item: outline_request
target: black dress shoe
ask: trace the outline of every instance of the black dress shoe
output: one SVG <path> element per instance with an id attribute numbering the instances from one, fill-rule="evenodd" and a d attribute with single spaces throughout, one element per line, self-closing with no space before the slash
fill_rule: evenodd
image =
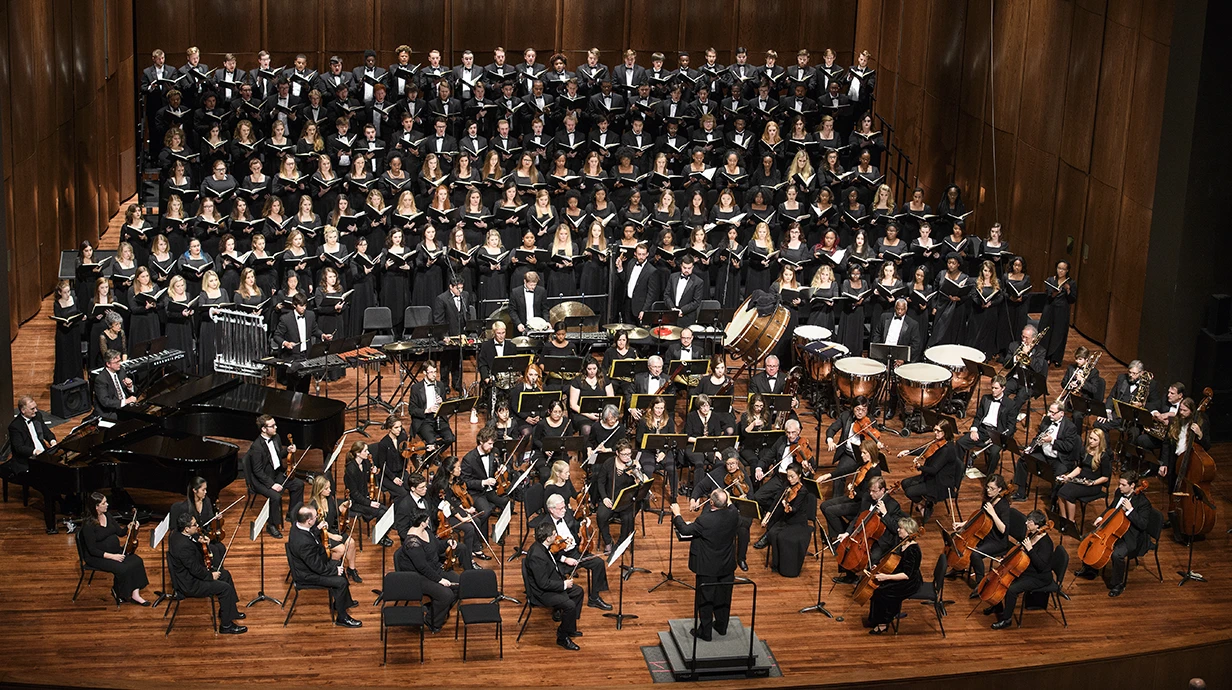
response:
<path id="1" fill-rule="evenodd" d="M 767 548 L 769 544 L 766 537 L 761 538 L 754 544 L 754 548 L 759 550 Z"/>
<path id="2" fill-rule="evenodd" d="M 999 620 L 991 625 L 991 629 L 998 630 L 1004 629 L 1009 627 L 1012 623 L 1012 618 L 1008 618 L 1003 620 Z"/>
<path id="3" fill-rule="evenodd" d="M 556 645 L 571 651 L 577 651 L 581 649 L 573 640 L 568 637 L 562 637 L 557 639 Z"/>
<path id="4" fill-rule="evenodd" d="M 1010 498 L 1012 502 L 1022 502 L 1027 500 L 1028 496 L 1015 493 Z"/>
<path id="5" fill-rule="evenodd" d="M 745 560 L 741 560 L 738 564 L 739 568 L 743 571 L 747 572 L 748 570 L 748 566 L 746 561 Z"/>
<path id="6" fill-rule="evenodd" d="M 490 556 L 483 552 L 481 552 L 476 554 L 472 554 L 472 557 L 475 559 L 487 561 L 491 560 Z"/>
<path id="7" fill-rule="evenodd" d="M 130 598 L 129 602 L 142 607 L 151 607 L 152 603 L 147 600 L 139 602 L 131 599 Z"/>
<path id="8" fill-rule="evenodd" d="M 612 605 L 606 602 L 600 597 L 597 596 L 590 599 L 587 604 L 588 606 L 602 610 L 609 611 L 613 609 Z"/>
<path id="9" fill-rule="evenodd" d="M 349 604 L 348 609 L 355 608 L 359 606 L 359 602 L 356 600 L 352 599 L 351 603 Z"/>
<path id="10" fill-rule="evenodd" d="M 53 526 L 46 528 L 46 534 L 50 535 L 54 535 L 58 533 L 58 531 L 57 527 L 53 525 Z"/>
<path id="11" fill-rule="evenodd" d="M 698 639 L 705 641 L 712 641 L 712 635 L 703 635 L 699 634 L 695 628 L 690 628 L 690 634 Z"/>
<path id="12" fill-rule="evenodd" d="M 578 630 L 571 631 L 573 632 L 566 633 L 567 637 L 572 638 L 582 637 L 584 634 L 582 631 Z"/>
<path id="13" fill-rule="evenodd" d="M 235 620 L 242 620 L 246 619 L 246 613 L 242 612 L 237 612 L 234 617 Z"/>
<path id="14" fill-rule="evenodd" d="M 1108 591 L 1108 597 L 1119 597 L 1124 591 L 1124 586 L 1117 586 Z"/>
<path id="15" fill-rule="evenodd" d="M 363 580 L 359 575 L 356 569 L 352 568 L 348 568 L 346 572 L 347 577 L 357 584 L 362 584 Z"/>
<path id="16" fill-rule="evenodd" d="M 347 615 L 336 620 L 335 625 L 340 627 L 357 628 L 362 627 L 362 622 Z"/>
<path id="17" fill-rule="evenodd" d="M 268 524 L 266 530 L 267 534 L 273 538 L 278 539 L 282 539 L 283 535 L 279 528 L 271 524 Z"/>
<path id="18" fill-rule="evenodd" d="M 1084 565 L 1084 567 L 1074 573 L 1076 577 L 1080 577 L 1087 580 L 1095 580 L 1098 574 L 1094 569 Z"/>
<path id="19" fill-rule="evenodd" d="M 394 546 L 392 540 L 387 536 L 381 539 L 379 543 L 382 547 L 390 548 Z"/>
<path id="20" fill-rule="evenodd" d="M 859 580 L 857 576 L 851 573 L 847 573 L 839 576 L 833 577 L 832 582 L 839 584 L 856 584 Z"/>
<path id="21" fill-rule="evenodd" d="M 235 635 L 247 633 L 248 627 L 237 625 L 233 623 L 229 623 L 221 626 L 218 630 L 219 634 L 224 634 Z"/>
<path id="22" fill-rule="evenodd" d="M 879 627 L 875 627 L 869 630 L 868 634 L 873 635 L 883 635 L 887 630 Z"/>
<path id="23" fill-rule="evenodd" d="M 978 588 L 972 590 L 968 598 L 973 600 L 978 598 L 979 596 L 978 592 Z"/>
<path id="24" fill-rule="evenodd" d="M 982 614 L 986 616 L 992 614 L 995 610 L 995 606 L 990 606 L 983 609 Z"/>

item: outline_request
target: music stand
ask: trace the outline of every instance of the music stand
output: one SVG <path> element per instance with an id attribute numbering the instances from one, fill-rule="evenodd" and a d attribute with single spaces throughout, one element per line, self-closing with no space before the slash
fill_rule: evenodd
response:
<path id="1" fill-rule="evenodd" d="M 585 359 L 577 356 L 558 356 L 548 355 L 540 358 L 546 376 L 568 381 L 580 373 Z"/>
<path id="2" fill-rule="evenodd" d="M 629 406 L 629 410 L 650 410 L 652 407 L 656 398 L 664 400 L 665 404 L 665 413 L 670 417 L 674 417 L 676 410 L 676 401 L 675 396 L 668 393 L 658 395 L 648 394 L 633 394 Z"/>
<path id="3" fill-rule="evenodd" d="M 765 412 L 772 417 L 780 413 L 790 413 L 792 410 L 791 403 L 794 396 L 789 394 L 779 394 L 767 393 L 761 395 L 765 406 Z"/>
<path id="4" fill-rule="evenodd" d="M 669 524 L 669 544 L 668 567 L 666 572 L 661 572 L 662 579 L 647 591 L 651 593 L 670 582 L 679 584 L 689 589 L 694 590 L 694 586 L 675 577 L 673 573 L 674 549 L 674 543 L 677 541 L 685 541 L 684 537 L 677 531 L 673 520 Z"/>
<path id="5" fill-rule="evenodd" d="M 1113 398 L 1113 407 L 1116 414 L 1122 423 L 1122 444 L 1140 448 L 1137 443 L 1137 437 L 1142 431 L 1150 426 L 1153 422 L 1150 412 L 1145 409 Z M 1137 461 L 1134 469 L 1140 469 L 1142 453 L 1135 453 Z"/>
<path id="6" fill-rule="evenodd" d="M 680 370 L 676 375 L 684 378 L 705 376 L 709 374 L 710 370 L 710 359 L 692 359 L 690 360 L 672 360 L 667 367 L 668 372 L 675 371 L 679 366 Z"/>
<path id="7" fill-rule="evenodd" d="M 691 452 L 704 455 L 712 453 L 721 455 L 722 451 L 729 448 L 733 448 L 738 440 L 738 436 L 708 436 L 704 437 L 699 437 L 694 441 Z"/>
<path id="8" fill-rule="evenodd" d="M 639 507 L 645 504 L 652 481 L 645 481 L 627 486 L 618 493 L 612 509 L 613 514 L 619 513 L 633 507 L 631 534 L 636 533 L 636 525 L 637 515 L 640 511 Z M 630 563 L 627 569 L 622 574 L 622 579 L 627 579 L 637 572 L 650 573 L 648 569 L 635 567 L 635 551 L 630 549 Z"/>
<path id="9" fill-rule="evenodd" d="M 835 617 L 826 607 L 825 603 L 822 599 L 822 593 L 824 577 L 824 553 L 830 542 L 828 535 L 825 531 L 823 519 L 816 519 L 817 529 L 821 530 L 824 543 L 814 554 L 818 561 L 819 571 L 817 589 L 817 601 L 812 605 L 800 609 L 798 613 L 818 612 L 829 618 L 834 619 Z M 802 481 L 806 491 L 814 495 L 817 500 L 817 506 L 820 507 L 822 500 L 820 484 L 814 480 Z"/>
<path id="10" fill-rule="evenodd" d="M 518 397 L 515 413 L 524 418 L 528 416 L 542 416 L 552 402 L 561 399 L 562 391 L 530 391 L 521 393 Z"/>
<path id="11" fill-rule="evenodd" d="M 748 442 L 742 445 L 742 449 L 751 451 L 760 455 L 761 450 L 772 447 L 776 443 L 779 438 L 785 438 L 786 432 L 782 430 L 770 430 L 766 431 L 761 431 L 745 432 Z"/>
<path id="12" fill-rule="evenodd" d="M 642 440 L 641 450 L 656 453 L 662 450 L 666 455 L 675 456 L 687 445 L 687 435 L 671 433 L 647 433 Z M 663 519 L 666 509 L 660 508 L 649 511 L 656 514 L 659 518 L 659 524 L 662 524 Z M 670 482 L 665 482 L 664 487 L 665 491 L 670 491 Z M 668 503 L 670 497 L 665 496 L 664 503 Z M 675 471 L 680 471 L 678 463 Z"/>
<path id="13" fill-rule="evenodd" d="M 439 419 L 442 415 L 449 418 L 450 423 L 453 424 L 454 418 L 459 412 L 464 412 L 468 413 L 472 410 L 476 408 L 480 398 L 476 395 L 471 397 L 466 397 L 450 399 L 443 401 L 437 411 L 437 416 Z"/>
<path id="14" fill-rule="evenodd" d="M 732 411 L 732 407 L 734 396 L 730 395 L 715 395 L 713 396 L 708 396 L 711 404 L 712 413 L 727 413 Z M 689 405 L 686 414 L 695 410 L 697 402 L 697 395 L 689 397 Z"/>
<path id="15" fill-rule="evenodd" d="M 587 440 L 583 437 L 574 435 L 575 436 L 549 437 L 542 438 L 542 449 L 544 453 L 552 453 L 554 458 L 556 453 L 572 453 L 578 456 L 580 461 L 582 452 L 587 448 L 586 444 Z"/>
<path id="16" fill-rule="evenodd" d="M 869 347 L 869 358 L 875 360 L 883 362 L 886 368 L 886 372 L 880 384 L 881 392 L 876 397 L 879 401 L 883 401 L 881 419 L 879 426 L 881 430 L 888 431 L 885 425 L 886 417 L 890 403 L 894 396 L 895 388 L 892 384 L 895 361 L 911 362 L 911 348 L 907 345 L 893 345 L 886 343 L 872 343 Z M 904 423 L 903 432 L 909 433 Z"/>
<path id="17" fill-rule="evenodd" d="M 1043 482 L 1051 486 L 1055 487 L 1056 483 L 1056 474 L 1051 464 L 1046 458 L 1042 460 L 1032 455 L 1024 455 L 1023 457 L 1027 467 L 1028 473 L 1028 482 L 1030 482 L 1032 477 L 1037 477 Z M 1040 488 L 1036 486 L 1035 497 L 1035 507 L 1039 507 L 1040 495 Z"/>
<path id="18" fill-rule="evenodd" d="M 515 377 L 523 375 L 533 360 L 533 355 L 529 354 L 512 354 L 494 358 L 490 373 L 494 379 L 499 375 L 504 374 L 509 374 Z M 508 351 L 512 350 L 512 343 L 509 343 Z"/>
<path id="19" fill-rule="evenodd" d="M 736 313 L 737 309 L 733 308 L 716 308 L 707 307 L 699 309 L 697 314 L 696 323 L 701 324 L 707 324 L 713 327 L 720 333 L 724 332 L 724 327 L 733 319 Z"/>
<path id="20" fill-rule="evenodd" d="M 579 405 L 580 413 L 585 414 L 601 414 L 604 408 L 609 405 L 613 405 L 619 410 L 621 406 L 622 397 L 614 395 L 612 396 L 579 396 Z"/>
<path id="21" fill-rule="evenodd" d="M 629 549 L 636 535 L 636 530 L 632 530 L 629 535 L 612 553 L 606 564 L 608 568 L 619 559 L 621 563 L 620 567 L 618 603 L 617 611 L 612 613 L 604 613 L 603 616 L 615 619 L 617 630 L 622 629 L 624 619 L 638 619 L 637 615 L 623 613 L 623 586 L 624 582 L 632 572 L 632 567 L 624 564 L 623 559 L 624 555 Z"/>
<path id="22" fill-rule="evenodd" d="M 615 380 L 623 380 L 632 381 L 636 373 L 647 370 L 648 359 L 644 358 L 634 358 L 630 359 L 619 359 L 613 360 L 609 366 L 608 378 Z"/>

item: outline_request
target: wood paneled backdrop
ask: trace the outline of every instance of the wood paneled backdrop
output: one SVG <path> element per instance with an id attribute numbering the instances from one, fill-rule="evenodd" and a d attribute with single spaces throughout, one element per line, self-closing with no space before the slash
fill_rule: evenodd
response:
<path id="1" fill-rule="evenodd" d="M 97 237 L 118 210 L 120 201 L 136 192 L 131 3 L 126 0 L 9 0 L 0 3 L 0 121 L 3 127 L 3 175 L 8 226 L 9 320 L 14 337 L 19 323 L 38 314 L 41 298 L 55 286 L 60 250 Z"/>

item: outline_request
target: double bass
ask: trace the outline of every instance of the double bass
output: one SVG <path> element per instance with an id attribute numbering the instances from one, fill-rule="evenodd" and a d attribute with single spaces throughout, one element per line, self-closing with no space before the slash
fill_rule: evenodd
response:
<path id="1" fill-rule="evenodd" d="M 977 597 L 989 606 L 995 606 L 1002 603 L 1009 587 L 1030 567 L 1030 553 L 1025 547 L 1028 543 L 1032 546 L 1053 528 L 1053 522 L 1049 521 L 1034 534 L 1027 537 L 1016 545 L 997 563 L 987 573 L 976 589 Z"/>
<path id="2" fill-rule="evenodd" d="M 945 553 L 947 561 L 951 569 L 963 571 L 970 567 L 972 551 L 995 527 L 994 521 L 982 507 L 961 527 L 950 534 L 950 539 L 946 541 Z M 1017 487 L 1013 484 L 1009 484 L 996 497 L 985 501 L 983 505 L 992 503 L 1011 494 Z"/>
<path id="3" fill-rule="evenodd" d="M 1208 534 L 1213 528 L 1216 516 L 1216 508 L 1211 497 L 1211 484 L 1216 474 L 1216 463 L 1190 432 L 1186 450 L 1175 465 L 1175 485 L 1170 497 L 1169 511 L 1172 522 L 1179 534 L 1191 537 Z M 1194 416 L 1205 411 L 1214 395 L 1210 387 L 1204 389 L 1203 398 L 1194 412 Z"/>
<path id="4" fill-rule="evenodd" d="M 1131 525 L 1129 518 L 1126 512 L 1120 508 L 1120 500 L 1104 512 L 1097 526 L 1081 541 L 1078 551 L 1079 558 L 1086 566 L 1098 570 L 1108 565 L 1117 542 L 1126 534 Z M 1149 485 L 1145 479 L 1137 483 L 1137 492 L 1145 491 Z"/>

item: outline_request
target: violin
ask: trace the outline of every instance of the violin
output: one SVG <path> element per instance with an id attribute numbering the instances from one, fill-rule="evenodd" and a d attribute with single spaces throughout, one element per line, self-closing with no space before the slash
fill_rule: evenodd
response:
<path id="1" fill-rule="evenodd" d="M 851 433 L 845 437 L 841 437 L 842 429 L 837 430 L 832 439 L 836 446 L 841 444 L 854 437 L 860 437 L 865 440 L 870 437 L 880 445 L 881 441 L 881 432 L 875 428 L 875 423 L 869 415 L 857 420 L 853 423 Z"/>
<path id="2" fill-rule="evenodd" d="M 452 538 L 453 534 L 453 529 L 449 524 L 443 510 L 437 510 L 437 525 L 436 537 L 447 544 L 443 557 L 442 570 L 449 571 L 456 570 L 460 563 L 453 546 L 448 543 Z"/>
<path id="3" fill-rule="evenodd" d="M 852 475 L 846 486 L 846 494 L 848 499 L 855 500 L 857 488 L 862 485 L 870 471 L 879 465 L 879 458 L 871 458 L 860 466 Z"/>
<path id="4" fill-rule="evenodd" d="M 1096 527 L 1079 543 L 1078 556 L 1085 565 L 1097 570 L 1103 568 L 1110 562 L 1113 550 L 1118 542 L 1127 532 L 1131 524 L 1128 515 L 1120 507 L 1120 500 L 1105 511 Z M 1137 492 L 1146 491 L 1148 485 L 1147 480 L 1142 480 L 1137 483 Z"/>
<path id="5" fill-rule="evenodd" d="M 133 554 L 137 549 L 139 541 L 139 534 L 140 526 L 136 519 L 137 511 L 134 509 L 132 518 L 128 526 L 128 530 L 124 547 L 124 554 Z"/>
<path id="6" fill-rule="evenodd" d="M 1212 483 L 1216 474 L 1216 466 L 1214 460 L 1190 432 L 1186 451 L 1175 464 L 1176 482 L 1170 498 L 1169 513 L 1173 516 L 1172 521 L 1179 533 L 1186 536 L 1206 535 L 1214 528 L 1216 509 L 1211 497 Z M 1188 423 L 1193 423 L 1197 414 L 1205 411 L 1213 395 L 1212 389 L 1208 387 L 1203 390 L 1204 397 Z"/>
<path id="7" fill-rule="evenodd" d="M 868 544 L 881 538 L 886 527 L 875 507 L 871 507 L 857 516 L 847 536 L 834 547 L 835 557 L 840 567 L 850 572 L 858 572 L 867 567 L 869 562 L 869 549 Z M 887 489 L 886 496 L 897 490 L 902 483 L 896 483 Z"/>
<path id="8" fill-rule="evenodd" d="M 459 481 L 451 483 L 450 488 L 462 508 L 467 509 L 473 508 L 474 504 L 471 496 L 464 483 Z"/>
<path id="9" fill-rule="evenodd" d="M 775 511 L 781 507 L 786 513 L 794 512 L 791 504 L 798 496 L 802 486 L 802 482 L 786 488 L 776 503 L 774 508 L 765 515 L 761 523 L 763 527 L 768 524 Z"/>
<path id="10" fill-rule="evenodd" d="M 729 494 L 734 497 L 748 496 L 749 490 L 743 471 L 738 469 L 737 471 L 725 473 L 724 482 L 728 489 Z"/>
<path id="11" fill-rule="evenodd" d="M 945 446 L 947 442 L 943 439 L 933 441 L 925 446 L 923 450 L 913 460 L 913 466 L 915 470 L 920 470 L 925 462 L 930 458 L 938 451 Z"/>
<path id="12" fill-rule="evenodd" d="M 381 495 L 380 483 L 377 478 L 379 476 L 374 472 L 369 472 L 367 487 L 367 496 L 370 501 L 379 501 L 380 493 Z"/>
<path id="13" fill-rule="evenodd" d="M 207 570 L 213 570 L 213 563 L 212 554 L 209 547 L 210 543 L 210 538 L 203 534 L 198 537 L 198 544 L 202 552 L 204 563 Z"/>
<path id="14" fill-rule="evenodd" d="M 875 576 L 879 573 L 894 573 L 901 561 L 901 554 L 900 549 L 916 538 L 924 530 L 921 526 L 915 534 L 910 534 L 897 545 L 883 556 L 879 562 L 872 568 L 864 573 L 859 581 L 853 594 L 853 600 L 860 605 L 868 605 L 875 590 L 879 588 L 880 583 Z"/>
<path id="15" fill-rule="evenodd" d="M 963 526 L 951 534 L 951 539 L 947 540 L 945 551 L 947 562 L 953 565 L 953 569 L 962 571 L 969 567 L 973 549 L 996 527 L 994 522 L 987 512 L 981 509 L 966 522 Z M 1011 494 L 1016 488 L 1015 484 L 1010 484 L 995 497 L 988 500 L 985 504 L 990 504 Z"/>
<path id="16" fill-rule="evenodd" d="M 328 524 L 325 524 L 320 530 L 320 537 L 321 543 L 328 556 L 330 550 Z"/>
<path id="17" fill-rule="evenodd" d="M 568 550 L 569 550 L 569 540 L 558 534 L 556 534 L 548 546 L 550 554 L 559 554 Z"/>
<path id="18" fill-rule="evenodd" d="M 791 447 L 790 453 L 794 461 L 797 462 L 803 466 L 807 466 L 811 470 L 807 474 L 811 475 L 812 463 L 816 456 L 809 442 L 805 439 L 801 437 L 795 445 Z"/>
<path id="19" fill-rule="evenodd" d="M 1030 555 L 1024 546 L 1036 544 L 1053 526 L 1054 522 L 1050 521 L 1033 535 L 1027 537 L 1011 549 L 1001 561 L 992 567 L 977 587 L 976 591 L 979 599 L 991 607 L 1002 603 L 1009 587 L 1030 567 Z"/>

